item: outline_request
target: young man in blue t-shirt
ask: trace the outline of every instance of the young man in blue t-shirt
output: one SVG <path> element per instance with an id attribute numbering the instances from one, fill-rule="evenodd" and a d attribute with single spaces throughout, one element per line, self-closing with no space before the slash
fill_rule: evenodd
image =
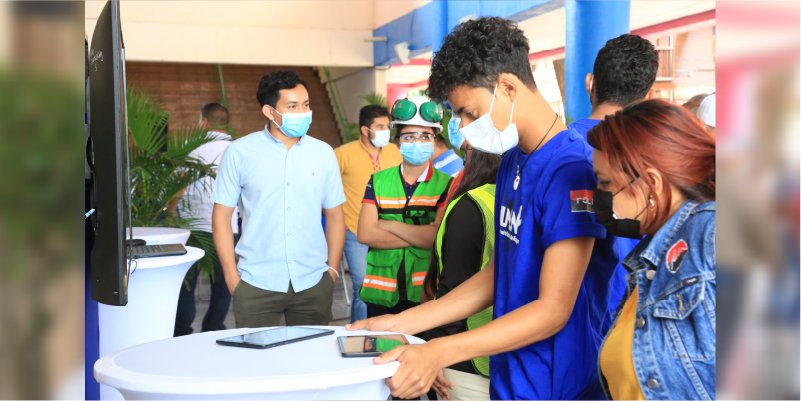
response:
<path id="1" fill-rule="evenodd" d="M 596 56 L 592 73 L 588 73 L 585 78 L 585 84 L 592 108 L 590 117 L 573 121 L 568 127 L 575 130 L 586 140 L 588 131 L 593 128 L 608 115 L 614 114 L 627 105 L 645 98 L 655 81 L 659 63 L 658 53 L 651 42 L 637 35 L 623 34 L 606 42 Z M 625 294 L 627 269 L 620 263 L 616 269 L 610 284 L 609 312 L 612 316 Z M 640 241 L 636 239 L 617 237 L 615 241 L 616 252 L 622 261 Z M 592 148 L 588 147 L 590 158 L 592 158 Z"/>
<path id="2" fill-rule="evenodd" d="M 352 324 L 351 329 L 364 328 L 414 333 L 467 317 L 493 303 L 495 320 L 478 329 L 437 339 L 423 345 L 398 348 L 377 358 L 377 362 L 400 361 L 401 367 L 388 382 L 393 395 L 403 398 L 416 397 L 433 384 L 439 370 L 457 362 L 491 354 L 490 391 L 492 399 L 551 399 L 604 398 L 597 372 L 597 358 L 603 327 L 608 326 L 608 283 L 617 262 L 612 241 L 593 215 L 592 194 L 597 182 L 587 155 L 587 145 L 578 133 L 565 127 L 536 88 L 528 60 L 529 45 L 525 36 L 511 21 L 498 18 L 483 18 L 463 23 L 447 36 L 433 61 L 428 92 L 433 99 L 447 99 L 460 122 L 460 131 L 470 146 L 485 151 L 505 154 L 497 178 L 494 266 L 489 266 L 443 297 L 396 315 L 386 316 Z M 438 386 L 449 385 L 439 380 Z"/>

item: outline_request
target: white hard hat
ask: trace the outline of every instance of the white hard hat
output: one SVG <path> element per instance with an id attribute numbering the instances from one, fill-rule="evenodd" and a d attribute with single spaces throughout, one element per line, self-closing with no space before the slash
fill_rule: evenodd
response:
<path id="1" fill-rule="evenodd" d="M 442 130 L 441 122 L 444 115 L 443 109 L 441 104 L 434 102 L 427 96 L 414 96 L 414 97 L 397 100 L 392 108 L 391 114 L 392 118 L 392 127 L 399 125 L 412 125 L 430 127 L 435 128 L 440 131 Z"/>

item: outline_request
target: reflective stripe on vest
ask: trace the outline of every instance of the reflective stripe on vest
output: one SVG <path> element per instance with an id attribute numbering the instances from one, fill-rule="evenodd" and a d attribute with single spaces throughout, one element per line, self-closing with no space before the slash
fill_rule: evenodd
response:
<path id="1" fill-rule="evenodd" d="M 415 286 L 422 286 L 425 279 L 427 273 L 425 272 L 418 272 L 412 274 L 412 285 Z"/>
<path id="2" fill-rule="evenodd" d="M 479 207 L 484 225 L 484 237 L 480 270 L 484 269 L 491 259 L 494 246 L 494 212 L 495 184 L 487 184 L 471 190 L 452 200 L 448 205 L 436 236 L 435 247 L 440 275 L 443 269 L 442 256 L 442 246 L 445 233 L 446 221 L 453 208 L 465 194 Z M 467 318 L 467 330 L 475 329 L 484 325 L 492 320 L 492 308 L 491 306 Z M 476 371 L 485 376 L 489 377 L 489 357 L 479 357 L 471 360 Z"/>
<path id="3" fill-rule="evenodd" d="M 375 288 L 381 290 L 392 291 L 396 291 L 397 285 L 397 280 L 377 276 L 365 275 L 363 283 L 363 287 Z"/>

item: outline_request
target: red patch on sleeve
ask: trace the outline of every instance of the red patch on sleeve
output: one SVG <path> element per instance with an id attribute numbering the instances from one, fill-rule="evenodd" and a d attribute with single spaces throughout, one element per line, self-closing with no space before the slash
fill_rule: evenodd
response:
<path id="1" fill-rule="evenodd" d="M 593 203 L 593 198 L 594 192 L 591 190 L 570 190 L 571 212 L 594 212 Z"/>

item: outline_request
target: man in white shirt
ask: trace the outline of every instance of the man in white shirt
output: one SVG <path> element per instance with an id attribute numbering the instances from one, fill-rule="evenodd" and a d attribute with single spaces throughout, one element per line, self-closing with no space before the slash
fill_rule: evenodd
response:
<path id="1" fill-rule="evenodd" d="M 189 155 L 205 163 L 212 164 L 215 172 L 223 153 L 230 144 L 232 139 L 225 131 L 228 124 L 228 110 L 219 103 L 208 103 L 201 108 L 200 126 L 209 130 L 209 134 L 214 140 L 197 148 Z M 191 228 L 212 234 L 211 221 L 213 205 L 211 198 L 214 180 L 209 176 L 188 187 L 180 205 L 180 216 L 192 219 Z M 214 262 L 214 275 L 211 279 L 211 296 L 208 309 L 204 317 L 201 328 L 203 332 L 226 329 L 224 322 L 230 307 L 231 295 L 227 288 L 219 259 Z M 195 290 L 199 273 L 197 263 L 189 269 L 181 287 L 176 316 L 174 336 L 191 334 L 193 330 L 191 325 L 195 317 Z M 234 234 L 238 236 L 237 211 L 233 210 L 232 227 Z"/>

